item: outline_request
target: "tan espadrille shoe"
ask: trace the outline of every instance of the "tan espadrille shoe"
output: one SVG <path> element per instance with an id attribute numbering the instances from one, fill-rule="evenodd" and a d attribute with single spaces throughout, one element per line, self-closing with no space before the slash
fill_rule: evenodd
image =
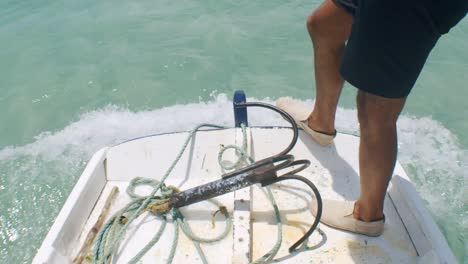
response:
<path id="1" fill-rule="evenodd" d="M 322 146 L 326 146 L 331 144 L 336 135 L 336 131 L 332 134 L 314 130 L 309 127 L 307 123 L 307 119 L 311 111 L 303 104 L 299 101 L 293 99 L 289 97 L 280 97 L 276 102 L 276 106 L 281 109 L 285 111 L 292 116 L 299 128 L 302 128 L 305 133 L 309 135 L 318 143 Z"/>
<path id="2" fill-rule="evenodd" d="M 367 222 L 356 219 L 353 217 L 354 205 L 355 201 L 345 201 L 329 200 L 326 199 L 322 200 L 323 210 L 322 208 L 321 222 L 331 227 L 338 229 L 369 236 L 378 236 L 382 234 L 384 227 L 385 217 L 382 219 L 370 222 Z M 316 203 L 312 202 L 311 210 L 315 216 L 316 210 Z"/>

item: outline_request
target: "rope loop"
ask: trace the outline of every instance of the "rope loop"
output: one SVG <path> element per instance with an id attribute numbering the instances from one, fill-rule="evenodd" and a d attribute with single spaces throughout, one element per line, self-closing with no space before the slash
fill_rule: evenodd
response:
<path id="1" fill-rule="evenodd" d="M 158 190 L 160 194 L 160 196 L 156 196 L 156 197 L 165 199 L 169 197 L 172 193 L 179 192 L 177 188 L 171 186 L 167 186 L 159 181 L 155 179 L 136 177 L 131 180 L 126 190 L 127 194 L 133 199 L 143 199 L 149 197 L 147 196 L 143 196 L 136 193 L 135 189 L 140 186 L 147 186 L 152 187 L 153 190 L 159 186 Z"/>

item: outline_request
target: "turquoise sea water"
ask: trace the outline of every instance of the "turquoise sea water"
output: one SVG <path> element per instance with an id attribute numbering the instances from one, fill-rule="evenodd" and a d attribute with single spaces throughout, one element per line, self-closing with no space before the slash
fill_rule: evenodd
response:
<path id="1" fill-rule="evenodd" d="M 311 44 L 305 28 L 305 17 L 319 5 L 320 1 L 201 1 L 43 0 L 20 1 L 5 0 L 0 3 L 0 263 L 29 263 L 89 158 L 98 148 L 134 137 L 157 132 L 188 130 L 202 122 L 231 125 L 232 117 L 229 99 L 234 90 L 242 88 L 253 98 L 270 102 L 279 97 L 289 95 L 311 104 L 314 97 L 314 83 Z M 467 264 L 468 202 L 466 192 L 468 164 L 468 22 L 466 18 L 447 35 L 443 37 L 431 55 L 409 99 L 399 123 L 399 158 L 413 181 L 459 260 Z M 347 85 L 343 92 L 337 117 L 337 129 L 343 132 L 358 133 L 355 106 L 355 89 Z M 252 123 L 262 125 L 282 123 L 277 118 L 261 112 L 252 115 Z"/>

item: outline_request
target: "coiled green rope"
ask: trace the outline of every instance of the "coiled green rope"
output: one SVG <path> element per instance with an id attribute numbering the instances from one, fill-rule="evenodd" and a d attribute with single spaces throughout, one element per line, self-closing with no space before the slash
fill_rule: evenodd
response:
<path id="1" fill-rule="evenodd" d="M 93 264 L 106 264 L 110 262 L 112 257 L 116 252 L 123 237 L 130 224 L 142 214 L 149 211 L 163 222 L 154 236 L 128 263 L 136 263 L 158 242 L 162 235 L 167 224 L 167 214 L 170 215 L 174 223 L 174 236 L 167 263 L 172 263 L 178 242 L 179 228 L 183 231 L 186 236 L 191 239 L 203 263 L 207 264 L 206 258 L 201 248 L 200 243 L 210 243 L 219 241 L 225 238 L 230 232 L 232 225 L 232 221 L 228 213 L 223 206 L 214 200 L 208 200 L 218 206 L 226 219 L 226 223 L 224 231 L 219 235 L 213 238 L 202 238 L 194 234 L 185 219 L 183 215 L 176 207 L 167 212 L 154 213 L 150 210 L 152 206 L 161 204 L 167 201 L 171 194 L 179 191 L 174 187 L 165 185 L 165 181 L 179 161 L 196 132 L 202 127 L 219 128 L 225 127 L 209 124 L 201 124 L 192 130 L 188 136 L 176 158 L 164 175 L 160 181 L 152 179 L 140 178 L 135 178 L 131 181 L 127 190 L 127 194 L 131 197 L 132 201 L 110 218 L 101 230 L 95 240 L 92 259 Z M 246 127 L 242 124 L 243 138 L 242 147 L 231 145 L 222 148 L 218 156 L 218 161 L 223 170 L 230 170 L 235 169 L 246 163 L 252 163 L 254 159 L 247 153 L 247 136 Z M 264 263 L 272 260 L 279 250 L 282 242 L 282 224 L 278 208 L 271 191 L 267 186 L 267 195 L 274 208 L 278 227 L 277 241 L 272 249 L 268 253 L 251 263 L 253 264 Z M 234 149 L 238 158 L 234 165 L 228 166 L 222 162 L 222 157 L 227 149 Z M 152 192 L 146 196 L 140 196 L 135 193 L 135 187 L 139 185 L 145 185 L 153 187 Z"/>

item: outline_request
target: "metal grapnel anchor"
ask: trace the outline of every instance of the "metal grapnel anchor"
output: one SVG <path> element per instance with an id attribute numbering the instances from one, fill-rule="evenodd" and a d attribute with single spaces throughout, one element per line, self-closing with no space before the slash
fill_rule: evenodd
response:
<path id="1" fill-rule="evenodd" d="M 236 108 L 255 107 L 261 107 L 270 109 L 280 114 L 292 125 L 293 133 L 293 137 L 286 149 L 276 155 L 258 161 L 243 168 L 224 174 L 221 179 L 180 192 L 172 194 L 167 202 L 160 205 L 153 209 L 157 211 L 167 211 L 173 208 L 178 208 L 219 196 L 228 193 L 256 184 L 261 184 L 261 186 L 267 186 L 271 184 L 286 180 L 297 180 L 303 182 L 311 188 L 316 198 L 318 205 L 315 219 L 309 230 L 295 243 L 289 249 L 290 253 L 294 252 L 312 233 L 316 228 L 320 220 L 322 209 L 322 202 L 320 194 L 317 188 L 311 181 L 304 177 L 296 174 L 310 166 L 310 160 L 294 160 L 294 156 L 288 153 L 296 144 L 298 137 L 298 129 L 296 124 L 292 117 L 284 111 L 269 104 L 254 102 L 235 103 Z M 286 172 L 281 174 L 281 170 Z"/>

